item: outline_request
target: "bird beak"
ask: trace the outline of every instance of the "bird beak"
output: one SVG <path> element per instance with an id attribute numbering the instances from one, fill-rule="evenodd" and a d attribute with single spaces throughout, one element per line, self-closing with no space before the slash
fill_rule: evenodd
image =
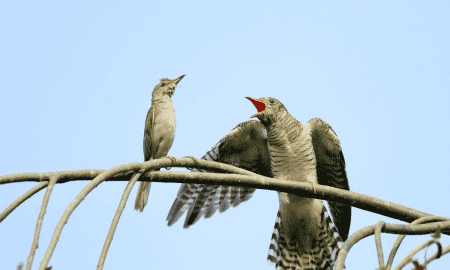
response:
<path id="1" fill-rule="evenodd" d="M 266 106 L 264 103 L 257 100 L 253 99 L 249 97 L 246 97 L 247 99 L 251 101 L 258 111 L 259 112 L 251 116 L 251 118 L 256 117 L 260 117 L 264 111 Z"/>
<path id="2" fill-rule="evenodd" d="M 186 76 L 184 75 L 181 76 L 174 80 L 176 86 L 181 80 L 182 79 Z"/>

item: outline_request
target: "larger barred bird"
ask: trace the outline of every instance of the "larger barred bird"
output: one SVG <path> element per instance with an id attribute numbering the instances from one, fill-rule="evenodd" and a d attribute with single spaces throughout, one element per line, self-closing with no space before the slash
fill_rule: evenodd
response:
<path id="1" fill-rule="evenodd" d="M 317 118 L 310 120 L 306 126 L 291 116 L 282 103 L 273 98 L 249 99 L 259 111 L 251 117 L 257 117 L 261 122 L 254 120 L 241 123 L 215 145 L 202 159 L 221 162 L 245 169 L 264 176 L 309 183 L 313 185 L 318 184 L 349 190 L 349 185 L 345 168 L 345 161 L 337 135 L 327 123 Z M 338 243 L 347 240 L 351 219 L 351 206 L 330 201 L 328 203 L 334 222 L 330 218 L 325 207 L 320 199 L 306 198 L 278 191 L 279 207 L 269 249 L 268 261 L 274 263 L 276 269 L 302 270 L 311 269 L 333 269 L 339 249 Z M 251 198 L 256 189 L 244 187 L 195 184 L 182 184 L 167 217 L 168 226 L 172 225 L 188 210 L 183 228 L 191 226 L 203 216 L 209 219 L 218 209 L 221 213 Z"/>

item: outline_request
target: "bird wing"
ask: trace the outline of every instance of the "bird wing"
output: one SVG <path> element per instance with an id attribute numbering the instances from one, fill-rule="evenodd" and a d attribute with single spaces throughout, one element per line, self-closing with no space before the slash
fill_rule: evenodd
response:
<path id="1" fill-rule="evenodd" d="M 345 162 L 341 147 L 340 142 L 336 134 L 331 127 L 324 121 L 315 117 L 308 122 L 308 126 L 310 127 L 312 140 L 316 159 L 316 167 L 318 182 L 320 184 L 342 189 L 346 190 L 350 190 L 345 167 Z M 344 241 L 347 239 L 350 227 L 351 219 L 351 206 L 338 202 L 328 201 L 332 217 L 335 224 L 338 229 L 340 235 Z"/>
<path id="2" fill-rule="evenodd" d="M 204 160 L 210 160 L 228 164 L 245 169 L 264 176 L 272 177 L 269 151 L 267 145 L 267 132 L 264 126 L 258 121 L 254 120 L 241 123 L 223 138 L 209 151 L 201 158 Z M 168 226 L 172 225 L 188 210 L 183 228 L 187 228 L 197 222 L 203 215 L 208 219 L 219 209 L 220 213 L 228 210 L 231 206 L 235 207 L 251 198 L 255 190 L 254 188 L 234 186 L 195 184 L 182 184 L 167 217 Z M 191 169 L 191 171 L 200 171 L 204 172 L 204 170 Z"/>
<path id="3" fill-rule="evenodd" d="M 143 144 L 144 160 L 147 161 L 151 159 L 153 159 L 152 154 L 153 154 L 152 147 L 152 131 L 154 120 L 154 109 L 152 105 L 151 107 L 148 111 L 145 122 L 144 135 L 143 140 Z"/>

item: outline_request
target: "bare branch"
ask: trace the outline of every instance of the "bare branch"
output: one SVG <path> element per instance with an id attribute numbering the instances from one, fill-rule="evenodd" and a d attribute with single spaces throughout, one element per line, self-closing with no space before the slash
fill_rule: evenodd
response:
<path id="1" fill-rule="evenodd" d="M 399 247 L 406 235 L 399 235 L 399 236 L 394 244 L 387 262 L 387 269 L 391 269 L 393 262 L 394 258 Z M 440 217 L 431 216 L 429 217 L 424 217 L 416 220 L 411 223 L 411 225 L 421 224 L 439 221 L 444 221 L 449 220 L 448 218 L 444 218 Z"/>
<path id="2" fill-rule="evenodd" d="M 112 223 L 106 239 L 105 242 L 99 261 L 97 268 L 99 270 L 103 269 L 103 267 L 106 257 L 108 251 L 114 235 L 116 229 L 120 218 L 124 208 L 125 208 L 127 200 L 134 185 L 141 175 L 141 173 L 136 173 L 132 178 L 128 184 L 125 190 L 122 198 L 120 202 Z"/>
<path id="3" fill-rule="evenodd" d="M 27 266 L 26 270 L 31 270 L 31 268 L 36 250 L 38 247 L 39 238 L 43 220 L 45 215 L 49 199 L 54 186 L 58 179 L 58 176 L 54 175 L 51 178 L 49 184 L 48 182 L 48 187 L 43 200 L 40 213 L 38 217 L 34 238 L 29 256 L 27 262 Z"/>
<path id="4" fill-rule="evenodd" d="M 436 240 L 431 240 L 424 243 L 417 247 L 412 251 L 408 254 L 408 256 L 393 270 L 400 270 L 409 263 L 411 262 L 414 255 L 423 249 L 437 242 L 434 241 Z"/>
<path id="5" fill-rule="evenodd" d="M 437 251 L 436 254 L 435 254 L 427 260 L 426 261 L 424 264 L 427 265 L 431 262 L 436 259 L 438 259 L 438 257 L 439 253 Z M 448 246 L 442 250 L 441 255 L 442 256 L 448 253 L 450 253 L 450 245 Z"/>
<path id="6" fill-rule="evenodd" d="M 404 234 L 413 235 L 428 234 L 434 232 L 440 228 L 444 230 L 450 230 L 450 219 L 447 219 L 448 221 L 432 223 L 433 224 L 419 225 L 415 225 L 393 224 L 386 223 L 384 228 L 382 228 L 382 232 L 386 233 L 397 234 Z M 353 246 L 355 244 L 361 240 L 369 236 L 374 234 L 376 229 L 377 225 L 373 225 L 362 229 L 351 235 L 346 241 L 342 247 L 339 253 L 336 263 L 336 270 L 342 270 L 344 266 L 345 259 L 349 251 Z"/>
<path id="7" fill-rule="evenodd" d="M 362 209 L 404 221 L 411 222 L 420 218 L 427 217 L 431 220 L 450 220 L 446 218 L 434 217 L 427 213 L 422 212 L 400 205 L 357 193 L 322 185 L 316 185 L 315 190 L 308 184 L 265 177 L 230 165 L 204 160 L 198 160 L 191 158 L 177 158 L 175 162 L 165 157 L 160 159 L 139 163 L 132 163 L 115 167 L 107 171 L 101 170 L 92 170 L 48 173 L 43 174 L 33 173 L 0 176 L 0 184 L 31 181 L 43 182 L 25 194 L 6 209 L 0 217 L 0 222 L 22 202 L 46 186 L 49 179 L 57 179 L 55 183 L 63 183 L 76 180 L 92 180 L 80 193 L 65 211 L 56 228 L 44 258 L 39 269 L 44 269 L 50 259 L 58 241 L 64 225 L 74 210 L 89 193 L 103 181 L 129 181 L 130 176 L 136 173 L 131 181 L 164 182 L 175 183 L 192 183 L 214 185 L 240 186 L 291 193 L 303 197 L 322 199 L 344 203 Z M 378 228 L 376 239 L 378 253 L 381 259 L 380 268 L 384 268 L 380 232 L 402 234 L 426 234 L 436 231 L 436 226 L 440 226 L 444 233 L 450 235 L 450 221 L 432 224 L 420 225 L 386 224 Z M 127 199 L 134 183 L 130 182 L 125 191 L 114 218 L 97 268 L 102 269 L 111 241 Z M 375 233 L 376 225 L 360 230 L 348 239 L 341 250 L 337 262 L 338 269 L 342 266 L 349 249 L 359 240 Z M 145 171 L 159 169 L 167 166 L 176 167 L 189 167 L 223 173 L 175 172 L 164 172 L 154 171 L 145 173 Z M 388 262 L 388 267 L 392 264 L 391 260 L 392 252 Z M 450 251 L 443 249 L 443 254 Z M 141 174 L 138 180 L 137 174 Z"/>
<path id="8" fill-rule="evenodd" d="M 0 222 L 1 222 L 13 211 L 21 204 L 25 201 L 30 198 L 35 194 L 46 187 L 48 185 L 48 181 L 45 181 L 37 185 L 25 193 L 7 207 L 0 215 Z"/>
<path id="9" fill-rule="evenodd" d="M 379 269 L 385 269 L 383 252 L 381 240 L 381 232 L 382 230 L 385 226 L 385 222 L 381 221 L 376 225 L 375 230 L 375 239 L 378 257 L 379 265 Z"/>
<path id="10" fill-rule="evenodd" d="M 49 246 L 40 266 L 39 270 L 45 270 L 52 255 L 58 241 L 61 233 L 64 226 L 75 209 L 88 194 L 102 182 L 107 179 L 119 173 L 127 172 L 132 171 L 145 171 L 151 169 L 153 170 L 162 167 L 166 167 L 172 162 L 168 159 L 164 158 L 164 159 L 153 160 L 143 163 L 132 163 L 124 165 L 120 165 L 102 173 L 99 175 L 85 187 L 65 211 L 58 224 L 53 235 Z"/>

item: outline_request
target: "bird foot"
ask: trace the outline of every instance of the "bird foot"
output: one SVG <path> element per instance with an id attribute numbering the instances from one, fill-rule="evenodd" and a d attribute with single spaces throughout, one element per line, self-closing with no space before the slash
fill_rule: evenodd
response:
<path id="1" fill-rule="evenodd" d="M 165 156 L 162 158 L 168 158 L 171 160 L 171 164 L 172 166 L 175 161 L 176 163 L 176 158 L 169 156 Z M 172 168 L 170 167 L 165 167 L 166 170 L 170 170 Z"/>
<path id="2" fill-rule="evenodd" d="M 315 183 L 313 180 L 308 179 L 308 183 L 310 183 L 312 185 L 314 193 L 316 194 L 316 190 Z"/>
<path id="3" fill-rule="evenodd" d="M 197 159 L 195 157 L 191 156 L 185 156 L 185 158 L 191 158 L 194 162 L 195 167 L 197 165 L 198 165 Z M 190 170 L 194 169 L 191 167 L 186 167 L 186 169 Z"/>
<path id="4" fill-rule="evenodd" d="M 314 194 L 316 194 L 316 189 L 315 185 L 317 180 L 313 175 L 309 174 L 310 175 L 306 175 L 305 180 L 307 180 L 307 182 L 311 184 L 313 188 Z"/>

